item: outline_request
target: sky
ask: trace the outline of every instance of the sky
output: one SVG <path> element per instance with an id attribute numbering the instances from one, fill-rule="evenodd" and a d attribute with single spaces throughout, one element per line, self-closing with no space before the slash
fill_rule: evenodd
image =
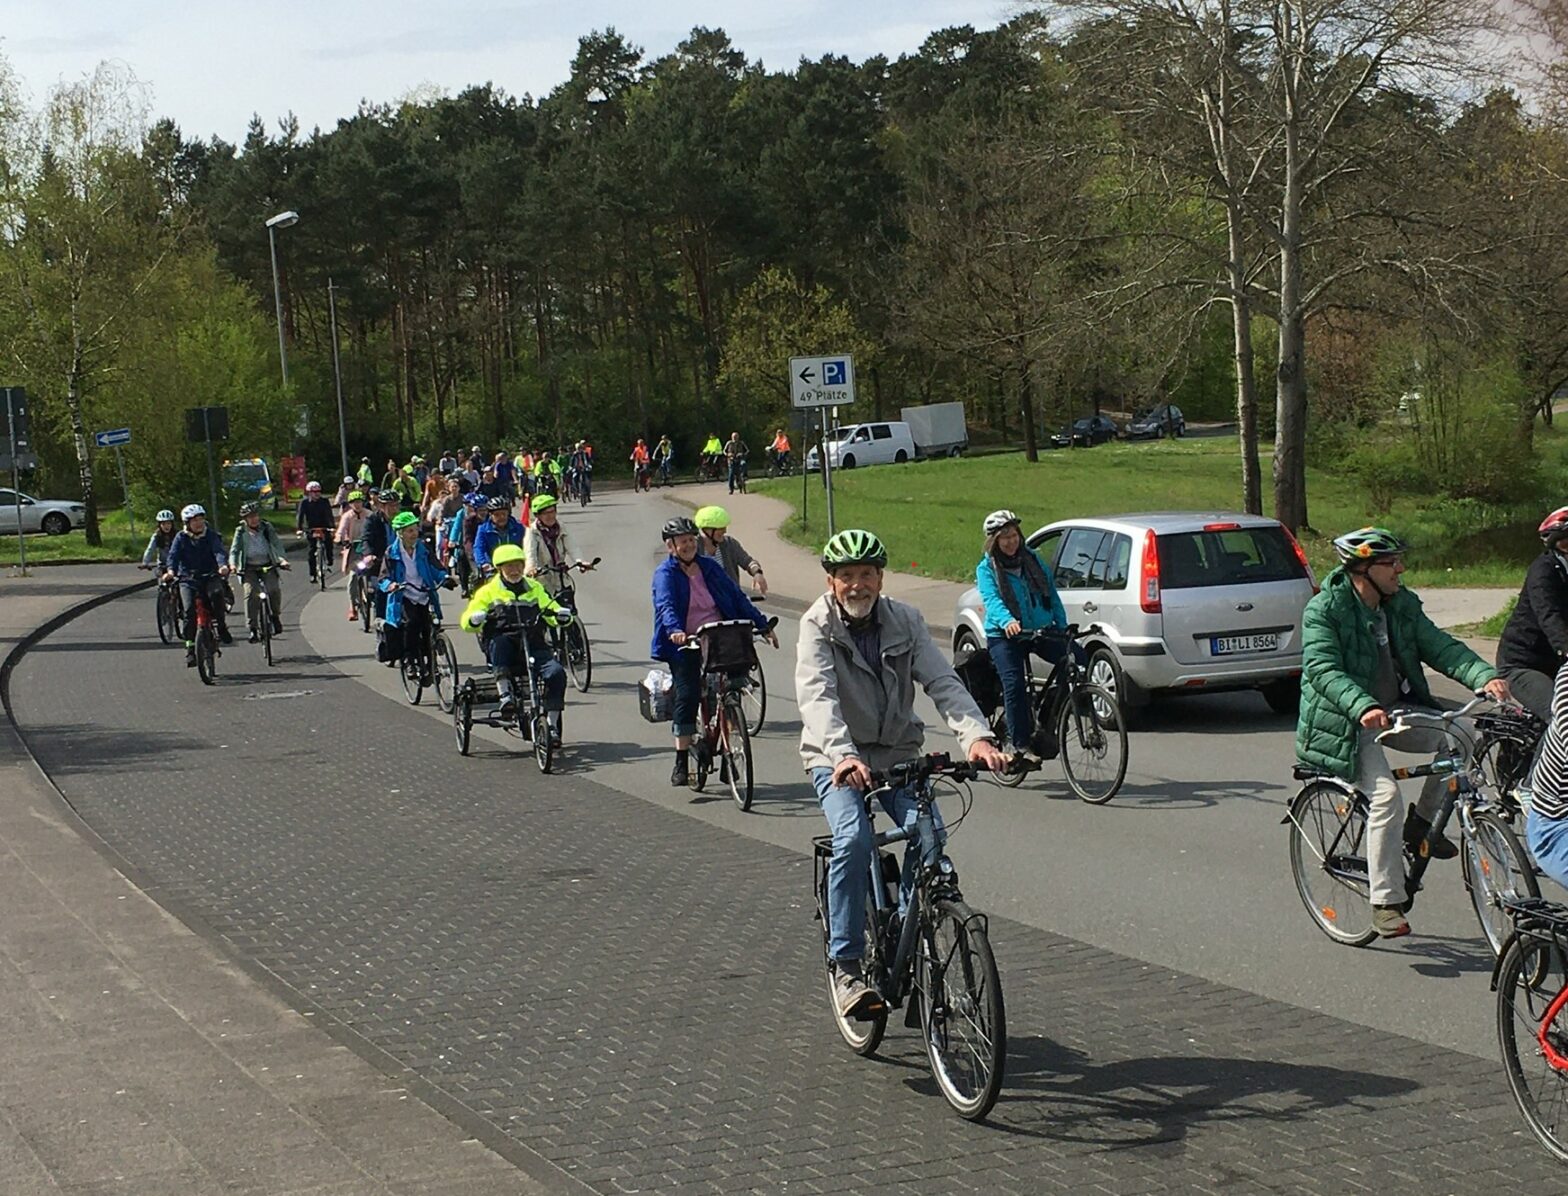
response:
<path id="1" fill-rule="evenodd" d="M 566 78 L 579 36 L 611 25 L 653 58 L 668 52 L 695 26 L 722 27 L 747 57 L 772 69 L 789 69 L 801 58 L 841 53 L 855 59 L 915 50 L 931 30 L 959 24 L 993 27 L 1018 7 L 1015 0 L 687 0 L 581 0 L 577 3 L 487 0 L 260 0 L 248 4 L 202 0 L 0 0 L 0 51 L 35 104 L 59 81 L 82 78 L 105 59 L 124 62 L 149 90 L 153 116 L 172 116 L 187 137 L 240 141 L 254 113 L 272 128 L 291 110 L 306 131 L 354 114 L 361 100 L 390 101 L 431 86 L 452 94 L 468 85 L 492 82 L 513 95 L 543 95 Z"/>

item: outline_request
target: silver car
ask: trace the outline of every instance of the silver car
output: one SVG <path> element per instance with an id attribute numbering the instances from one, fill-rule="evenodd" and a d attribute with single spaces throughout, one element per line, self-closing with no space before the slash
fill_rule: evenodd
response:
<path id="1" fill-rule="evenodd" d="M 1277 520 L 1244 514 L 1163 512 L 1056 521 L 1027 537 L 1052 573 L 1071 622 L 1102 628 L 1085 642 L 1091 680 L 1117 694 L 1124 707 L 1142 705 L 1154 693 L 1210 692 L 1257 687 L 1275 711 L 1293 714 L 1299 700 L 1302 613 L 1318 587 L 1301 546 Z M 973 587 L 961 595 L 954 619 L 954 651 L 985 644 L 983 604 Z"/>
<path id="2" fill-rule="evenodd" d="M 13 534 L 17 532 L 19 514 L 21 532 L 29 534 L 42 532 L 51 535 L 63 535 L 77 527 L 86 526 L 85 506 L 80 502 L 36 499 L 7 488 L 0 488 L 0 534 Z"/>

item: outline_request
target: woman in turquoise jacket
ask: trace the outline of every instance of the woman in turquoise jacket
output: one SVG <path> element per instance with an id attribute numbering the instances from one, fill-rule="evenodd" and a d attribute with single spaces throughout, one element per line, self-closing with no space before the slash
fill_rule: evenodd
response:
<path id="1" fill-rule="evenodd" d="M 419 517 L 412 512 L 401 512 L 391 520 L 395 536 L 383 559 L 383 572 L 377 587 L 387 595 L 381 659 L 390 666 L 400 663 L 408 644 L 416 645 L 432 619 L 441 620 L 439 589 L 451 587 L 448 572 L 436 564 L 426 544 L 419 536 Z"/>
<path id="2" fill-rule="evenodd" d="M 1053 664 L 1060 659 L 1070 640 L 1018 640 L 1021 632 L 1067 627 L 1067 616 L 1050 573 L 1036 553 L 1024 543 L 1019 516 L 1005 508 L 989 514 L 984 521 L 985 547 L 975 575 L 983 605 L 987 648 L 1001 682 L 1008 735 L 1014 750 L 1029 754 L 1034 728 L 1028 685 L 1028 657 L 1032 653 Z M 1082 662 L 1082 649 L 1074 642 L 1071 648 Z"/>

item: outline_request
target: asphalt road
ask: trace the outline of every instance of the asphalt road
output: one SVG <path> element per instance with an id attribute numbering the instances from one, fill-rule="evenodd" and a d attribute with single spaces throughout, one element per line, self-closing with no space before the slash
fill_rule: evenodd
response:
<path id="1" fill-rule="evenodd" d="M 288 635 L 270 672 L 243 642 L 222 656 L 219 686 L 207 690 L 152 638 L 150 598 L 117 601 L 60 630 L 25 658 L 12 683 L 19 721 L 45 766 L 89 824 L 140 871 L 149 890 L 313 1002 L 326 1022 L 369 1043 L 571 1175 L 602 1191 L 769 1187 L 789 1179 L 794 1190 L 862 1190 L 872 1174 L 926 1190 L 1112 1190 L 1333 1191 L 1392 1180 L 1408 1191 L 1468 1191 L 1496 1179 L 1552 1187 L 1556 1169 L 1521 1133 L 1494 1056 L 1488 961 L 1455 867 L 1440 868 L 1413 915 L 1416 936 L 1360 952 L 1329 944 L 1309 923 L 1290 882 L 1280 818 L 1289 793 L 1290 727 L 1254 696 L 1196 698 L 1160 708 L 1132 738 L 1132 767 L 1122 797 L 1099 809 L 1072 800 L 1054 774 L 1014 792 L 977 784 L 975 808 L 950 845 L 971 904 L 990 913 L 1010 1014 L 1009 1086 L 990 1129 L 958 1124 L 933 1093 L 910 1033 L 891 1029 L 884 1063 L 856 1060 L 838 1044 L 824 1007 L 804 854 L 821 824 L 794 750 L 793 618 L 782 621 L 784 652 L 767 653 L 771 726 L 756 743 L 757 805 L 742 815 L 723 794 L 670 789 L 668 729 L 640 721 L 633 687 L 648 667 L 648 575 L 662 552 L 656 530 L 670 510 L 655 498 L 620 494 L 566 514 L 582 552 L 608 562 L 579 586 L 597 657 L 593 693 L 570 698 L 562 774 L 545 780 L 510 737 L 479 728 L 477 756 L 460 760 L 445 716 L 405 706 L 396 677 L 367 658 L 371 640 L 346 619 L 341 591 L 308 597 L 297 575 L 286 582 Z M 473 638 L 459 636 L 464 662 L 478 663 Z"/>

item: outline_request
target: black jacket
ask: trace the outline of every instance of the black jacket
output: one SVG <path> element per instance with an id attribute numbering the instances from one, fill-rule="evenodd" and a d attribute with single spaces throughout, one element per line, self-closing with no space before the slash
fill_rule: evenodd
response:
<path id="1" fill-rule="evenodd" d="M 1499 669 L 1524 668 L 1555 676 L 1568 654 L 1568 565 L 1555 552 L 1544 552 L 1531 563 L 1514 611 L 1506 624 L 1498 645 L 1496 662 Z"/>
<path id="2" fill-rule="evenodd" d="M 392 536 L 390 524 L 384 514 L 378 510 L 372 513 L 367 519 L 362 531 L 362 542 L 364 546 L 364 554 L 380 558 L 385 556 L 389 542 Z"/>
<path id="3" fill-rule="evenodd" d="M 330 500 L 322 496 L 302 498 L 297 509 L 297 529 L 332 528 L 335 523 Z"/>

